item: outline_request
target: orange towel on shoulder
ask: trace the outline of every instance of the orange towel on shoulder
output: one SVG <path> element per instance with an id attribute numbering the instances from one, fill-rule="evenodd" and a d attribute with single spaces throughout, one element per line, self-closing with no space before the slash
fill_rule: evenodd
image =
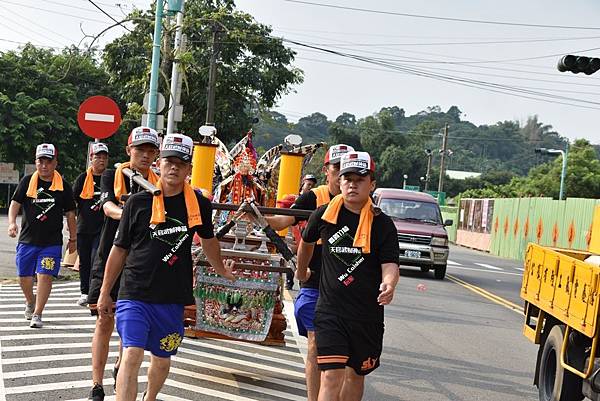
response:
<path id="1" fill-rule="evenodd" d="M 362 253 L 366 254 L 370 253 L 371 228 L 373 223 L 374 214 L 372 208 L 372 202 L 370 196 L 360 212 L 359 223 L 354 237 L 353 246 L 362 248 Z M 337 224 L 338 215 L 343 204 L 343 198 L 341 194 L 334 197 L 329 203 L 321 219 L 332 224 Z"/>
<path id="2" fill-rule="evenodd" d="M 33 173 L 27 189 L 26 196 L 32 198 L 37 199 L 37 195 L 38 183 L 39 175 L 37 171 Z M 50 191 L 63 191 L 63 183 L 62 176 L 56 171 L 54 171 L 52 182 L 49 188 Z"/>
<path id="3" fill-rule="evenodd" d="M 126 163 L 121 163 L 115 172 L 114 184 L 114 188 L 115 198 L 120 202 L 122 195 L 126 195 L 128 192 L 126 188 L 125 180 L 122 171 L 125 168 L 130 168 L 131 164 L 130 162 L 124 162 Z M 147 180 L 154 185 L 158 182 L 159 178 L 150 168 Z"/>
<path id="4" fill-rule="evenodd" d="M 183 191 L 188 218 L 188 229 L 202 224 L 199 205 L 194 189 L 187 183 L 185 183 Z M 166 214 L 164 202 L 164 198 L 162 192 L 162 184 L 160 179 L 157 183 L 157 188 L 161 189 L 161 194 L 153 197 L 152 208 L 152 214 L 150 224 L 157 225 L 166 221 Z"/>
<path id="5" fill-rule="evenodd" d="M 92 169 L 90 166 L 87 171 L 86 176 L 81 193 L 79 196 L 82 199 L 92 199 L 94 195 L 94 180 L 93 176 Z"/>
<path id="6" fill-rule="evenodd" d="M 322 185 L 312 189 L 310 190 L 316 195 L 317 199 L 317 208 L 330 202 L 330 196 L 329 189 L 327 185 Z"/>

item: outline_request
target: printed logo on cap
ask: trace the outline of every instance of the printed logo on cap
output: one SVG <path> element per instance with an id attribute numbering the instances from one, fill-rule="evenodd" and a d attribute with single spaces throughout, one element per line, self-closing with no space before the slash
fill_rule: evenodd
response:
<path id="1" fill-rule="evenodd" d="M 93 143 L 92 146 L 92 154 L 96 154 L 101 152 L 105 152 L 108 153 L 108 147 L 103 143 Z"/>
<path id="2" fill-rule="evenodd" d="M 56 153 L 54 145 L 50 144 L 45 144 L 45 143 L 37 146 L 36 151 L 36 158 L 43 157 L 47 157 L 52 158 L 54 157 Z"/>
<path id="3" fill-rule="evenodd" d="M 193 142 L 191 138 L 180 134 L 171 134 L 164 137 L 162 145 L 161 156 L 174 156 L 179 157 L 187 161 L 191 160 L 192 155 L 193 151 Z"/>
<path id="4" fill-rule="evenodd" d="M 329 148 L 326 155 L 325 163 L 333 162 L 338 163 L 341 157 L 346 153 L 354 151 L 354 149 L 352 146 L 341 144 L 337 145 L 334 145 Z"/>
<path id="5" fill-rule="evenodd" d="M 358 173 L 363 174 L 369 171 L 373 171 L 374 173 L 375 168 L 374 164 L 370 156 L 367 152 L 351 152 L 343 156 L 341 160 L 340 172 L 353 171 L 360 172 Z"/>
<path id="6" fill-rule="evenodd" d="M 159 143 L 158 136 L 155 130 L 147 127 L 136 127 L 131 133 L 128 143 L 133 145 L 146 143 L 150 143 L 158 147 Z"/>

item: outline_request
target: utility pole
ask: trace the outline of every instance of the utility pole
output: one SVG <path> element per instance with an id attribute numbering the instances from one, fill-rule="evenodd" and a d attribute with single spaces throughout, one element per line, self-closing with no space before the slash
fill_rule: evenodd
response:
<path id="1" fill-rule="evenodd" d="M 220 31 L 216 21 L 213 25 L 212 53 L 210 62 L 208 87 L 207 92 L 207 100 L 206 125 L 214 125 L 215 103 L 215 94 L 217 75 L 217 61 L 220 50 L 219 35 Z"/>
<path id="2" fill-rule="evenodd" d="M 158 0 L 156 3 L 156 9 L 152 56 L 152 63 L 149 92 L 148 113 L 148 126 L 153 129 L 156 129 L 156 121 L 158 97 L 157 98 L 158 88 L 158 83 L 160 72 L 160 60 L 161 38 L 162 30 L 163 8 L 163 0 Z"/>
<path id="3" fill-rule="evenodd" d="M 448 128 L 449 128 L 448 124 L 445 124 L 443 137 L 441 154 L 440 165 L 440 169 L 438 187 L 438 192 L 443 192 L 443 188 L 445 172 L 445 159 L 447 151 Z"/>
<path id="4" fill-rule="evenodd" d="M 428 157 L 427 168 L 426 172 L 424 188 L 424 192 L 428 191 L 428 187 L 430 179 L 431 165 L 432 163 L 433 153 L 431 149 L 426 149 L 425 151 Z"/>
<path id="5" fill-rule="evenodd" d="M 183 30 L 184 2 L 182 2 L 180 12 L 178 12 L 176 22 L 177 29 L 176 27 L 174 50 L 175 57 L 173 61 L 170 90 L 169 105 L 166 134 L 172 134 L 176 128 L 175 116 L 179 103 L 181 91 L 180 67 L 178 58 L 183 50 L 183 37 L 182 32 Z"/>

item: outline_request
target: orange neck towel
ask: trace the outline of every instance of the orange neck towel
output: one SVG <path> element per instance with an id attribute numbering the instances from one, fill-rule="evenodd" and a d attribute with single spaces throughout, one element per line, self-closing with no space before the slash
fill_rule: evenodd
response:
<path id="1" fill-rule="evenodd" d="M 185 183 L 183 191 L 188 218 L 188 229 L 202 224 L 199 205 L 194 189 L 187 183 Z M 166 214 L 164 202 L 164 198 L 162 192 L 162 184 L 160 179 L 157 183 L 157 188 L 161 189 L 161 194 L 153 197 L 152 208 L 152 214 L 150 222 L 151 225 L 157 225 L 166 221 Z"/>
<path id="2" fill-rule="evenodd" d="M 36 199 L 37 197 L 38 182 L 39 176 L 37 170 L 32 176 L 25 196 Z M 56 170 L 54 172 L 51 185 L 49 189 L 51 191 L 63 191 L 63 181 L 61 176 Z"/>
<path id="3" fill-rule="evenodd" d="M 372 202 L 369 196 L 367 201 L 363 206 L 360 213 L 359 222 L 353 242 L 353 246 L 362 248 L 362 253 L 366 254 L 370 253 L 370 247 L 371 231 L 374 215 L 372 208 Z M 343 198 L 341 194 L 336 196 L 331 200 L 322 217 L 322 220 L 332 224 L 337 224 L 338 215 L 343 204 Z"/>
<path id="4" fill-rule="evenodd" d="M 121 202 L 121 196 L 128 193 L 125 182 L 124 176 L 122 170 L 126 168 L 130 168 L 131 164 L 130 162 L 124 162 L 126 163 L 121 163 L 115 172 L 114 185 L 114 189 L 115 197 L 117 201 Z M 151 168 L 149 171 L 147 180 L 154 185 L 158 182 L 159 178 Z"/>
<path id="5" fill-rule="evenodd" d="M 310 190 L 316 195 L 317 199 L 317 208 L 330 202 L 330 196 L 329 189 L 327 185 L 322 185 L 312 189 Z"/>
<path id="6" fill-rule="evenodd" d="M 87 171 L 86 176 L 80 196 L 81 199 L 92 199 L 94 195 L 94 180 L 91 166 Z"/>

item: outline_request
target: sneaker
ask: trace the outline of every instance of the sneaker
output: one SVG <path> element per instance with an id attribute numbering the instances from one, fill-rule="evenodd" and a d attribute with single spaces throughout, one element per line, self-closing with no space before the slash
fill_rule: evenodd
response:
<path id="1" fill-rule="evenodd" d="M 85 306 L 88 304 L 87 297 L 88 299 L 88 295 L 86 294 L 81 294 L 78 300 L 77 301 L 77 305 L 80 306 L 84 307 Z"/>
<path id="2" fill-rule="evenodd" d="M 144 391 L 144 393 L 142 395 L 141 401 L 145 401 L 146 391 Z"/>
<path id="3" fill-rule="evenodd" d="M 97 401 L 104 401 L 105 395 L 102 384 L 95 383 L 89 394 L 88 400 Z"/>
<path id="4" fill-rule="evenodd" d="M 43 327 L 43 323 L 40 315 L 36 315 L 34 314 L 31 319 L 30 328 L 41 328 Z"/>
<path id="5" fill-rule="evenodd" d="M 26 320 L 31 320 L 35 309 L 35 302 L 31 304 L 26 304 L 24 312 L 24 317 L 25 315 Z"/>

